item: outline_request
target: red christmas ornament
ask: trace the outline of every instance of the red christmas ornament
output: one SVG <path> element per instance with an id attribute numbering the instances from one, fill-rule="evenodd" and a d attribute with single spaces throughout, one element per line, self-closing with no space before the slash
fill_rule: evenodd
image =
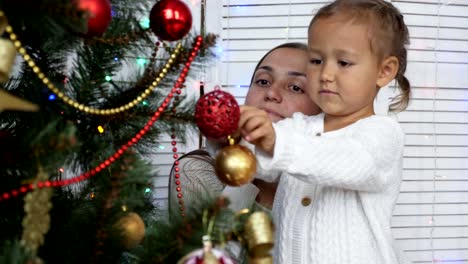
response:
<path id="1" fill-rule="evenodd" d="M 230 135 L 237 129 L 240 116 L 240 109 L 238 103 L 232 95 L 226 92 L 219 90 L 215 90 L 208 93 L 199 99 L 196 105 L 195 114 L 196 123 L 202 134 L 208 138 L 217 139 Z"/>
<path id="2" fill-rule="evenodd" d="M 88 26 L 88 30 L 85 35 L 88 37 L 94 37 L 101 36 L 105 32 L 107 28 L 110 23 L 112 17 L 111 12 L 111 5 L 109 0 L 76 0 L 77 2 L 78 8 L 89 13 Z"/>
<path id="3" fill-rule="evenodd" d="M 192 24 L 192 16 L 189 8 L 186 4 L 179 0 L 159 0 L 153 7 L 150 13 L 150 28 L 156 35 L 159 39 L 169 41 L 173 41 L 178 40 L 182 38 L 190 31 Z"/>

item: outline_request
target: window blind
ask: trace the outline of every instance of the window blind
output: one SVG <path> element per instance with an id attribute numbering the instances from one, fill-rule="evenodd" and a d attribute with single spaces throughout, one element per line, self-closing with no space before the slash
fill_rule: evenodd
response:
<path id="1" fill-rule="evenodd" d="M 396 116 L 406 133 L 403 179 L 401 190 L 392 220 L 392 227 L 395 239 L 413 263 L 468 263 L 468 77 L 468 0 L 413 0 L 409 1 L 392 1 L 400 10 L 410 31 L 411 43 L 409 47 L 407 76 L 413 87 L 412 101 L 408 109 Z M 207 10 L 212 23 L 220 23 L 219 30 L 222 50 L 216 76 L 223 89 L 234 94 L 240 103 L 244 102 L 251 75 L 258 60 L 271 48 L 279 44 L 290 41 L 307 42 L 307 28 L 314 12 L 328 1 L 272 0 L 224 0 Z M 382 111 L 387 107 L 388 99 L 394 96 L 394 86 L 390 85 L 382 91 L 376 101 L 376 109 Z"/>

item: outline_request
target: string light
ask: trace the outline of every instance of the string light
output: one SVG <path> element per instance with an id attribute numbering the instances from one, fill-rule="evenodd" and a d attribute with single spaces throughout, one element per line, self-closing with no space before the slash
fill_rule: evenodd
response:
<path id="1" fill-rule="evenodd" d="M 110 76 L 105 76 L 105 80 L 109 82 L 110 81 L 112 80 L 112 77 Z"/>
<path id="2" fill-rule="evenodd" d="M 147 60 L 143 58 L 138 58 L 137 60 L 137 64 L 141 66 L 144 66 L 147 62 Z"/>
<path id="3" fill-rule="evenodd" d="M 56 99 L 56 98 L 55 94 L 50 94 L 48 98 L 51 102 L 52 101 Z"/>
<path id="4" fill-rule="evenodd" d="M 100 125 L 97 127 L 98 131 L 98 132 L 102 134 L 104 132 L 104 128 Z"/>
<path id="5" fill-rule="evenodd" d="M 151 191 L 151 189 L 150 188 L 146 188 L 145 191 L 145 193 L 150 193 Z"/>
<path id="6" fill-rule="evenodd" d="M 148 29 L 150 26 L 150 19 L 148 18 L 144 18 L 140 20 L 140 26 L 144 29 Z"/>
<path id="7" fill-rule="evenodd" d="M 122 207 L 122 211 L 126 212 L 127 210 L 127 206 L 126 205 L 122 205 L 121 209 Z"/>

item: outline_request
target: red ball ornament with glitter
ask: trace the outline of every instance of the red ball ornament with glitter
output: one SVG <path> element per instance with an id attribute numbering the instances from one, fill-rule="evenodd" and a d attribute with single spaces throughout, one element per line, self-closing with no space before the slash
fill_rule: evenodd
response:
<path id="1" fill-rule="evenodd" d="M 240 116 L 240 109 L 238 103 L 232 95 L 226 92 L 219 90 L 215 90 L 208 93 L 199 99 L 196 105 L 195 114 L 196 124 L 204 136 L 211 139 L 218 139 L 229 136 L 237 129 Z"/>
<path id="2" fill-rule="evenodd" d="M 153 7 L 150 13 L 150 28 L 160 40 L 173 41 L 178 40 L 182 38 L 190 31 L 192 24 L 192 15 L 188 6 L 183 2 L 179 0 L 159 0 Z"/>
<path id="3" fill-rule="evenodd" d="M 111 21 L 112 16 L 111 13 L 111 5 L 109 0 L 76 0 L 78 8 L 84 11 L 87 11 L 89 16 L 87 24 L 88 28 L 87 33 L 86 31 L 85 36 L 90 37 L 98 37 L 102 35 L 107 29 Z"/>

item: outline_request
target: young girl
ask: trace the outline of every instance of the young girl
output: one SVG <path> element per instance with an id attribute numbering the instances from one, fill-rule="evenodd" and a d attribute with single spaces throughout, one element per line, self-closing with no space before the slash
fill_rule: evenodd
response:
<path id="1" fill-rule="evenodd" d="M 280 181 L 273 208 L 273 215 L 276 226 L 275 263 L 314 264 L 351 263 L 360 264 L 392 264 L 400 262 L 393 247 L 390 223 L 392 213 L 399 191 L 402 172 L 403 133 L 398 123 L 389 117 L 375 115 L 373 103 L 378 91 L 395 78 L 398 82 L 401 93 L 390 106 L 391 111 L 402 110 L 408 105 L 410 86 L 404 75 L 406 67 L 406 45 L 409 41 L 408 30 L 399 11 L 390 3 L 383 0 L 338 0 L 320 9 L 309 25 L 309 56 L 307 93 L 324 113 L 309 117 L 298 113 L 273 125 L 264 111 L 248 106 L 242 106 L 239 125 L 244 138 L 255 145 L 260 177 L 272 180 L 273 172 L 281 172 Z"/>

